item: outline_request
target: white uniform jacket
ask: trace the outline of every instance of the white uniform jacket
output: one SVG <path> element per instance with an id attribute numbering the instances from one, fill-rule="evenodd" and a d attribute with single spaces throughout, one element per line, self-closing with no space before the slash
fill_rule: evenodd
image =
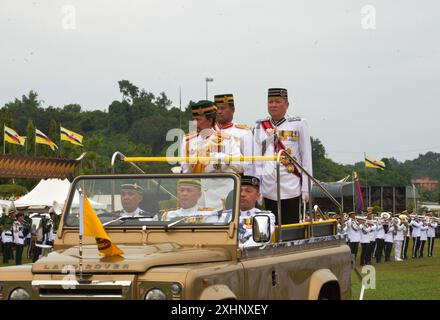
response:
<path id="1" fill-rule="evenodd" d="M 312 175 L 312 166 L 311 143 L 308 127 L 306 120 L 302 118 L 286 115 L 282 119 L 275 123 L 272 119 L 268 118 L 257 121 L 254 130 L 254 155 L 258 156 L 263 155 L 275 155 L 281 149 L 285 149 L 291 156 L 295 157 L 302 166 Z M 280 168 L 281 199 L 286 199 L 300 196 L 304 192 L 308 192 L 308 177 L 290 165 L 287 166 L 282 164 Z M 255 171 L 255 176 L 259 177 L 261 181 L 261 192 L 264 197 L 273 200 L 277 200 L 276 162 L 262 161 L 255 163 L 254 167 Z"/>
<path id="2" fill-rule="evenodd" d="M 241 156 L 240 148 L 230 134 L 218 132 L 211 128 L 212 129 L 203 130 L 200 134 L 196 132 L 190 133 L 185 136 L 180 147 L 179 156 L 186 157 L 214 157 L 219 154 L 230 156 Z M 210 161 L 212 162 L 201 161 L 181 162 L 182 172 L 187 173 L 216 172 L 236 172 L 240 173 L 244 171 L 245 164 L 240 162 L 235 162 L 229 163 L 219 158 L 218 161 Z"/>
<path id="3" fill-rule="evenodd" d="M 239 224 L 239 247 L 241 248 L 255 246 L 259 246 L 264 243 L 258 243 L 253 240 L 252 235 L 252 217 L 259 215 L 268 215 L 270 219 L 270 225 L 271 235 L 273 235 L 275 231 L 275 216 L 272 212 L 268 211 L 263 211 L 257 208 L 253 208 L 253 209 L 245 211 L 240 211 Z"/>
<path id="4" fill-rule="evenodd" d="M 412 220 L 409 224 L 411 227 L 412 225 L 412 237 L 420 237 L 420 233 L 422 224 L 421 222 L 418 222 L 414 220 Z"/>
<path id="5" fill-rule="evenodd" d="M 239 124 L 232 122 L 222 126 L 216 123 L 215 128 L 216 131 L 222 133 L 226 133 L 230 135 L 234 139 L 237 146 L 239 147 L 241 155 L 246 156 L 253 156 L 253 136 L 252 132 L 249 127 Z M 253 165 L 249 162 L 244 162 L 244 175 L 249 175 L 254 176 Z"/>

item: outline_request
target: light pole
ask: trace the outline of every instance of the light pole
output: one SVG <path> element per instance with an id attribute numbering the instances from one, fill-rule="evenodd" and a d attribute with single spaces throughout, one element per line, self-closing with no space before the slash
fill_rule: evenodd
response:
<path id="1" fill-rule="evenodd" d="M 209 77 L 205 78 L 206 84 L 206 100 L 208 100 L 208 82 L 212 82 L 215 80 L 212 78 L 207 78 Z"/>

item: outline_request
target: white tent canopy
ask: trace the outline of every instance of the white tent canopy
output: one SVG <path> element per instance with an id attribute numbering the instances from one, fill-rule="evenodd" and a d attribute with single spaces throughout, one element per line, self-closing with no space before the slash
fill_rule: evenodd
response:
<path id="1" fill-rule="evenodd" d="M 49 207 L 55 205 L 53 204 L 63 205 L 67 197 L 70 186 L 70 182 L 66 179 L 63 180 L 59 179 L 49 179 L 45 180 L 41 180 L 34 189 L 13 203 L 18 208 L 33 206 L 45 206 Z"/>
<path id="2" fill-rule="evenodd" d="M 16 208 L 33 207 L 50 207 L 55 206 L 58 214 L 64 205 L 67 199 L 71 183 L 66 179 L 63 180 L 59 179 L 48 179 L 46 180 L 41 180 L 34 189 L 24 196 L 14 202 Z M 73 200 L 72 207 L 79 207 L 79 194 L 76 192 Z M 105 205 L 89 200 L 94 208 L 105 207 Z"/>

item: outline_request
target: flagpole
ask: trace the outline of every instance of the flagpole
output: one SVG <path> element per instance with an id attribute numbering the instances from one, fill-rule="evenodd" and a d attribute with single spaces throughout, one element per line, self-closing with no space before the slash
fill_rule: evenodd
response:
<path id="1" fill-rule="evenodd" d="M 59 157 L 62 158 L 61 151 L 62 147 L 61 134 L 61 124 L 60 122 L 59 129 Z"/>
<path id="2" fill-rule="evenodd" d="M 352 184 L 353 200 L 353 209 L 352 211 L 356 212 L 355 205 L 355 183 L 354 170 L 352 173 Z"/>
<path id="3" fill-rule="evenodd" d="M 37 134 L 36 129 L 35 127 L 34 138 L 34 146 L 35 144 L 34 153 L 35 158 L 37 154 L 37 145 L 36 140 Z"/>
<path id="4" fill-rule="evenodd" d="M 83 265 L 83 245 L 84 225 L 84 194 L 82 189 L 79 189 L 80 199 L 80 208 L 79 212 L 80 216 L 79 235 L 79 282 L 82 281 Z"/>
<path id="5" fill-rule="evenodd" d="M 3 153 L 5 156 L 5 123 L 4 123 L 3 138 Z"/>
<path id="6" fill-rule="evenodd" d="M 370 206 L 369 194 L 368 189 L 367 170 L 366 161 L 366 154 L 364 151 L 364 163 L 365 177 L 366 197 L 367 203 L 367 207 Z"/>

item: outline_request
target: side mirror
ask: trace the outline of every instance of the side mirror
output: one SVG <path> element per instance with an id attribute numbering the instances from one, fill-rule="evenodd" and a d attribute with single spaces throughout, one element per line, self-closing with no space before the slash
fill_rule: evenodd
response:
<path id="1" fill-rule="evenodd" d="M 271 239 L 270 219 L 269 216 L 265 215 L 257 215 L 253 217 L 253 223 L 252 227 L 253 231 L 252 233 L 253 237 L 253 240 L 258 243 L 264 243 L 270 241 Z"/>

